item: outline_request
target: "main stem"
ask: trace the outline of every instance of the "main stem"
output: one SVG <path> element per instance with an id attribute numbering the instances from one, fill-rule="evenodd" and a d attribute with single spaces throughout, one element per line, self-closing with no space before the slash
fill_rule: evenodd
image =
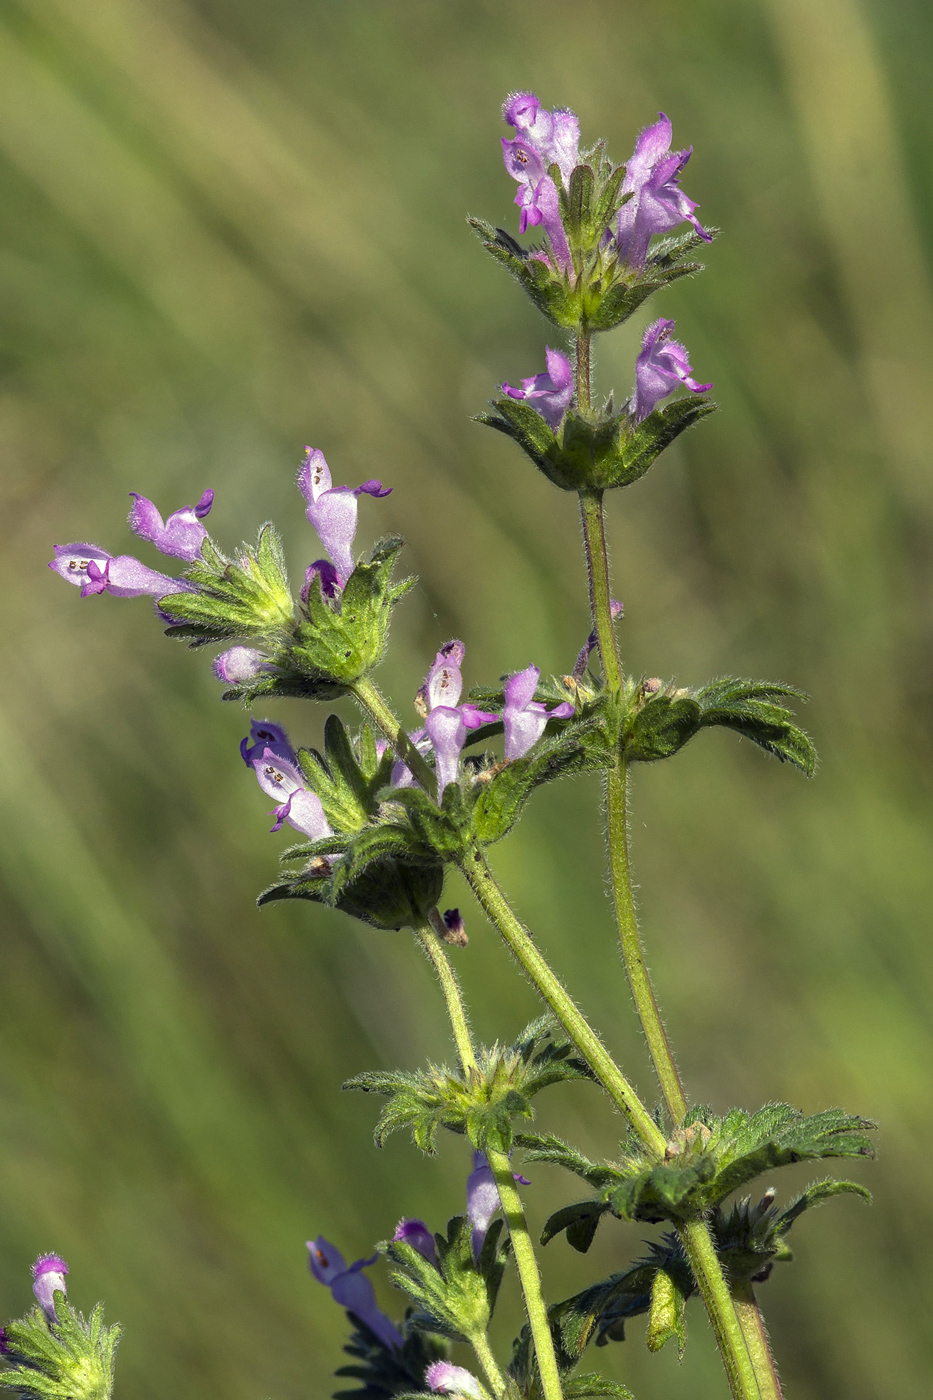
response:
<path id="1" fill-rule="evenodd" d="M 563 1400 L 561 1381 L 539 1272 L 520 1197 L 515 1185 L 508 1157 L 504 1153 L 487 1150 L 486 1156 L 496 1181 L 504 1215 L 508 1227 L 529 1323 L 535 1347 L 545 1400 Z M 440 940 L 429 926 L 416 929 L 416 934 L 435 969 L 444 995 L 464 1074 L 471 1077 L 477 1074 L 477 1063 L 462 995 L 454 972 Z M 503 1395 L 505 1384 L 484 1334 L 470 1339 L 477 1356 L 497 1396 Z"/>
<path id="2" fill-rule="evenodd" d="M 736 1286 L 733 1295 L 736 1311 L 759 1381 L 763 1400 L 785 1400 L 776 1366 L 771 1350 L 766 1327 L 751 1283 L 747 1282 Z"/>
<path id="3" fill-rule="evenodd" d="M 437 791 L 436 775 L 415 746 L 372 680 L 367 675 L 357 680 L 352 687 L 352 692 L 366 714 L 386 737 L 397 755 L 407 766 L 426 792 L 435 798 Z"/>
<path id="4" fill-rule="evenodd" d="M 686 1116 L 687 1102 L 644 959 L 634 903 L 628 849 L 626 798 L 627 774 L 621 754 L 607 776 L 608 835 L 613 892 L 622 956 L 631 991 L 671 1119 L 678 1126 Z M 682 1225 L 678 1231 L 708 1313 L 735 1400 L 764 1400 L 764 1373 L 759 1356 L 755 1357 L 741 1323 L 707 1223 L 699 1220 Z M 621 703 L 624 680 L 611 613 L 611 594 L 602 491 L 593 490 L 580 495 L 591 608 L 606 688 L 617 703 Z M 577 340 L 577 404 L 588 410 L 591 402 L 589 335 L 581 334 Z"/>
<path id="5" fill-rule="evenodd" d="M 542 1388 L 546 1400 L 562 1400 L 562 1385 L 535 1253 L 526 1222 L 522 1201 L 514 1181 L 510 1163 L 506 1154 L 487 1150 L 486 1155 L 495 1178 L 503 1211 L 510 1234 L 514 1256 L 522 1287 L 528 1319 L 536 1352 Z"/>

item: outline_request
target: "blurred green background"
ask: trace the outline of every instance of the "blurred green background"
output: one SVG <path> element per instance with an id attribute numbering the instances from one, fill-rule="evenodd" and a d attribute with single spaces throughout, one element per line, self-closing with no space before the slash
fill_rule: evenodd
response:
<path id="1" fill-rule="evenodd" d="M 0 2 L 0 404 L 6 628 L 2 837 L 0 1312 L 17 1316 L 29 1301 L 28 1263 L 44 1248 L 66 1254 L 79 1307 L 101 1298 L 128 1329 L 117 1366 L 119 1396 L 291 1400 L 330 1394 L 344 1319 L 306 1272 L 304 1240 L 321 1230 L 355 1258 L 412 1212 L 439 1225 L 461 1207 L 467 1158 L 459 1139 L 430 1162 L 400 1138 L 373 1150 L 374 1102 L 337 1091 L 349 1073 L 447 1053 L 440 999 L 406 936 L 380 935 L 308 905 L 256 911 L 252 899 L 277 871 L 265 800 L 236 755 L 245 714 L 221 704 L 205 660 L 165 641 L 145 601 L 82 600 L 44 568 L 53 543 L 88 538 L 123 553 L 129 490 L 172 510 L 214 487 L 213 534 L 231 546 L 271 515 L 284 529 L 296 577 L 316 550 L 292 482 L 304 442 L 323 448 L 340 483 L 377 475 L 396 488 L 385 502 L 363 501 L 360 544 L 398 530 L 422 582 L 399 611 L 383 682 L 405 713 L 437 644 L 454 634 L 468 642 L 468 685 L 530 663 L 566 671 L 587 629 L 575 510 L 502 439 L 469 422 L 499 382 L 540 370 L 550 329 L 468 233 L 466 211 L 518 228 L 513 184 L 501 168 L 499 104 L 508 90 L 533 86 L 547 105 L 570 104 L 622 161 L 660 107 L 695 153 L 683 185 L 723 233 L 703 278 L 679 285 L 599 347 L 599 387 L 628 392 L 639 333 L 653 315 L 675 316 L 700 378 L 714 380 L 723 412 L 681 441 L 643 483 L 609 502 L 624 654 L 631 669 L 694 683 L 728 671 L 801 684 L 823 765 L 811 784 L 726 734 L 704 736 L 675 762 L 638 773 L 633 833 L 651 963 L 691 1094 L 720 1108 L 786 1098 L 810 1113 L 837 1103 L 882 1120 L 879 1162 L 853 1169 L 877 1193 L 874 1208 L 840 1202 L 795 1229 L 796 1260 L 761 1291 L 789 1394 L 801 1400 L 919 1400 L 931 1392 L 930 1271 L 931 869 L 933 297 L 931 286 L 933 11 L 919 0 L 574 0 L 84 0 Z M 494 861 L 518 906 L 646 1095 L 654 1091 L 613 948 L 595 780 L 547 789 Z M 706 1400 L 726 1390 L 698 1305 L 685 1361 L 647 1355 L 640 1321 L 626 1342 L 594 1357 L 645 1399 Z M 482 1035 L 511 1035 L 537 1010 L 533 996 L 457 887 L 473 940 L 457 960 Z M 543 1256 L 552 1297 L 625 1264 L 651 1231 L 612 1222 L 586 1260 L 556 1241 Z M 541 1119 L 595 1152 L 611 1152 L 618 1124 L 588 1086 L 565 1086 L 542 1103 Z M 534 1224 L 577 1192 L 572 1178 L 540 1166 L 527 1196 Z M 322 714 L 273 706 L 298 741 L 314 741 Z M 789 1194 L 817 1174 L 801 1167 L 777 1182 Z M 381 1273 L 382 1303 L 402 1307 Z"/>

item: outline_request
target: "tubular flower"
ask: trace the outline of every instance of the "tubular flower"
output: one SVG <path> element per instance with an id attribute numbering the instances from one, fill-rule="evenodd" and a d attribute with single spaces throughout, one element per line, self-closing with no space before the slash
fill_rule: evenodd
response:
<path id="1" fill-rule="evenodd" d="M 464 1368 L 445 1361 L 437 1361 L 427 1368 L 424 1379 L 430 1390 L 439 1393 L 469 1396 L 473 1400 L 483 1400 L 485 1393 L 478 1379 Z"/>
<path id="2" fill-rule="evenodd" d="M 492 1218 L 502 1204 L 492 1170 L 484 1153 L 478 1150 L 474 1152 L 473 1169 L 467 1180 L 467 1213 L 472 1226 L 472 1248 L 474 1259 L 479 1258 Z M 530 1181 L 519 1174 L 513 1172 L 513 1178 L 517 1183 L 528 1185 Z"/>
<path id="3" fill-rule="evenodd" d="M 461 670 L 465 649 L 463 642 L 453 639 L 440 649 L 415 700 L 416 709 L 425 717 L 424 727 L 409 734 L 409 738 L 422 753 L 433 746 L 438 780 L 438 797 L 442 796 L 446 784 L 457 779 L 460 753 L 468 731 L 499 717 L 481 711 L 471 704 L 458 705 L 463 685 Z M 400 787 L 413 785 L 414 778 L 406 765 L 399 761 L 393 770 L 392 785 Z"/>
<path id="4" fill-rule="evenodd" d="M 86 597 L 105 592 L 117 597 L 135 597 L 144 595 L 158 598 L 171 593 L 197 591 L 185 578 L 174 578 L 149 568 L 131 556 L 113 556 L 96 546 L 85 543 L 73 543 L 65 546 L 54 546 L 55 557 L 48 566 L 67 581 L 81 588 L 81 596 Z"/>
<path id="5" fill-rule="evenodd" d="M 436 1248 L 434 1238 L 424 1221 L 414 1218 L 404 1218 L 398 1222 L 393 1238 L 394 1242 L 403 1241 L 410 1245 L 433 1264 L 437 1264 Z"/>
<path id="6" fill-rule="evenodd" d="M 439 800 L 448 784 L 457 781 L 459 770 L 459 759 L 468 731 L 498 719 L 497 714 L 484 712 L 469 703 L 458 707 L 436 706 L 425 718 L 425 728 L 434 750 Z"/>
<path id="7" fill-rule="evenodd" d="M 520 758 L 541 738 L 549 718 L 569 718 L 574 712 L 574 707 L 568 702 L 561 703 L 549 711 L 545 705 L 533 699 L 541 671 L 535 665 L 509 677 L 505 684 L 503 719 L 505 734 L 505 746 L 504 755 L 507 761 Z"/>
<path id="8" fill-rule="evenodd" d="M 373 1332 L 386 1348 L 393 1350 L 401 1349 L 403 1340 L 398 1330 L 376 1303 L 372 1282 L 361 1273 L 362 1269 L 376 1262 L 378 1254 L 369 1259 L 360 1259 L 348 1266 L 341 1252 L 319 1235 L 316 1240 L 307 1242 L 310 1270 L 316 1280 L 329 1288 L 333 1299 Z"/>
<path id="9" fill-rule="evenodd" d="M 557 430 L 572 400 L 574 389 L 572 367 L 569 360 L 560 352 L 546 347 L 546 372 L 522 380 L 522 389 L 516 389 L 504 382 L 501 387 L 502 391 L 513 399 L 527 401 L 545 420 L 553 430 Z"/>
<path id="10" fill-rule="evenodd" d="M 358 498 L 361 493 L 384 498 L 393 488 L 386 488 L 377 480 L 370 480 L 355 488 L 333 486 L 330 471 L 321 450 L 305 447 L 306 454 L 298 475 L 298 485 L 307 502 L 307 518 L 316 530 L 336 569 L 337 581 L 341 590 L 355 567 L 352 548 L 357 526 Z M 328 583 L 320 564 L 312 568 L 321 569 L 322 585 L 327 593 Z M 305 583 L 310 587 L 310 577 Z"/>
<path id="11" fill-rule="evenodd" d="M 712 389 L 712 383 L 700 384 L 693 378 L 687 350 L 682 344 L 670 338 L 675 325 L 673 320 L 660 319 L 647 328 L 644 336 L 642 349 L 636 361 L 636 387 L 630 406 L 635 422 L 639 423 L 654 410 L 658 403 L 682 384 L 696 394 Z"/>
<path id="12" fill-rule="evenodd" d="M 271 832 L 279 832 L 286 821 L 313 841 L 332 835 L 332 829 L 326 819 L 320 797 L 307 787 L 296 764 L 277 755 L 273 748 L 265 747 L 262 754 L 253 758 L 252 763 L 259 784 L 263 791 L 278 802 L 272 814 L 277 818 Z"/>
<path id="13" fill-rule="evenodd" d="M 54 1293 L 59 1292 L 67 1296 L 65 1277 L 69 1271 L 67 1263 L 57 1254 L 47 1254 L 39 1256 L 32 1267 L 34 1296 L 51 1323 L 58 1323 L 54 1300 Z"/>
<path id="14" fill-rule="evenodd" d="M 135 492 L 130 493 L 135 500 L 128 517 L 129 528 L 139 537 L 154 545 L 162 553 L 180 558 L 190 563 L 198 559 L 207 532 L 201 522 L 209 514 L 214 498 L 214 491 L 207 489 L 195 507 L 186 506 L 175 512 L 164 522 L 160 513 L 151 501 Z"/>
<path id="15" fill-rule="evenodd" d="M 560 215 L 560 204 L 557 188 L 548 171 L 549 165 L 558 165 L 565 188 L 578 158 L 579 124 L 574 113 L 566 109 L 544 110 L 534 93 L 513 94 L 504 104 L 503 117 L 516 130 L 517 139 L 502 139 L 503 155 L 507 171 L 520 185 L 514 202 L 520 207 L 520 233 L 541 224 L 549 238 L 557 263 L 565 270 L 571 265 L 570 252 Z"/>
<path id="16" fill-rule="evenodd" d="M 637 139 L 634 152 L 627 165 L 621 192 L 632 196 L 620 209 L 615 239 L 619 256 L 633 267 L 640 268 L 644 265 L 651 237 L 671 230 L 684 221 L 689 221 L 700 236 L 707 241 L 712 240 L 693 214 L 697 204 L 688 198 L 679 187 L 679 178 L 692 153 L 692 148 L 671 153 L 672 125 L 666 114 L 660 113 L 658 122 L 643 131 Z"/>

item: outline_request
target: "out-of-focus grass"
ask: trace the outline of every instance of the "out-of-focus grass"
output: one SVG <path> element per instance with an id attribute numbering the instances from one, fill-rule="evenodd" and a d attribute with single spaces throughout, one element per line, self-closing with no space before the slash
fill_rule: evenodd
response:
<path id="1" fill-rule="evenodd" d="M 724 409 L 609 507 L 625 656 L 631 669 L 694 681 L 727 671 L 784 678 L 806 686 L 823 768 L 811 784 L 718 734 L 638 779 L 634 837 L 651 962 L 691 1093 L 722 1108 L 782 1097 L 811 1112 L 838 1102 L 882 1120 L 880 1161 L 857 1172 L 877 1194 L 871 1212 L 844 1202 L 797 1227 L 798 1258 L 762 1291 L 789 1392 L 803 1400 L 919 1400 L 929 1394 L 931 951 L 931 532 L 933 123 L 928 106 L 933 18 L 916 0 L 804 0 L 527 3 L 325 0 L 5 0 L 0 13 L 0 244 L 5 651 L 2 877 L 7 913 L 2 948 L 0 1286 L 6 1316 L 26 1306 L 29 1260 L 44 1247 L 66 1253 L 79 1306 L 100 1297 L 128 1325 L 118 1373 L 121 1396 L 327 1396 L 343 1318 L 306 1275 L 302 1241 L 319 1230 L 361 1254 L 408 1212 L 441 1223 L 460 1206 L 467 1158 L 459 1141 L 428 1162 L 398 1139 L 380 1155 L 368 1143 L 374 1105 L 336 1092 L 354 1070 L 445 1053 L 444 1019 L 427 971 L 403 936 L 377 935 L 315 908 L 253 908 L 277 861 L 262 798 L 237 759 L 244 715 L 221 706 L 203 660 L 165 642 L 143 602 L 82 601 L 43 568 L 53 541 L 89 538 L 124 551 L 127 491 L 140 490 L 169 510 L 215 487 L 214 533 L 231 544 L 271 515 L 283 526 L 297 574 L 312 548 L 291 478 L 304 441 L 323 447 L 340 481 L 378 475 L 396 487 L 387 501 L 363 503 L 361 539 L 399 530 L 422 583 L 400 611 L 383 680 L 405 707 L 438 643 L 453 633 L 467 640 L 471 683 L 529 663 L 566 670 L 587 627 L 573 503 L 539 479 L 506 443 L 468 422 L 499 380 L 534 373 L 554 335 L 467 234 L 466 210 L 508 223 L 513 189 L 498 160 L 498 105 L 506 90 L 528 86 L 579 111 L 588 135 L 609 135 L 617 160 L 660 107 L 696 151 L 684 184 L 723 233 L 703 278 L 669 292 L 650 313 L 672 315 Z M 651 1079 L 615 964 L 595 782 L 547 790 L 495 861 L 519 906 L 646 1093 Z M 724 1390 L 701 1317 L 693 1308 L 685 1363 L 645 1353 L 640 1327 L 600 1359 L 640 1395 L 703 1400 Z M 536 1006 L 478 917 L 466 910 L 473 942 L 457 959 L 483 1035 L 509 1034 Z M 552 1295 L 624 1264 L 645 1232 L 614 1225 L 585 1261 L 555 1242 L 543 1258 Z M 615 1125 L 587 1087 L 557 1091 L 542 1116 L 594 1150 L 611 1150 Z M 601 345 L 600 384 L 627 392 L 640 324 Z M 535 1223 L 576 1188 L 542 1167 L 527 1195 Z M 300 740 L 320 733 L 320 715 L 276 707 Z"/>

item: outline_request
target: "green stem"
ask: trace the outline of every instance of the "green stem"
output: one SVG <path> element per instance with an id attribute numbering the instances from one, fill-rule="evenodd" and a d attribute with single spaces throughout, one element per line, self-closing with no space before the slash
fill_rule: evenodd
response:
<path id="1" fill-rule="evenodd" d="M 535 1347 L 544 1400 L 562 1400 L 561 1380 L 535 1253 L 528 1230 L 521 1198 L 515 1184 L 508 1156 L 504 1153 L 487 1150 L 486 1155 L 495 1178 L 504 1215 L 509 1231 L 518 1274 L 521 1282 L 529 1324 Z"/>
<path id="2" fill-rule="evenodd" d="M 404 729 L 373 682 L 367 675 L 354 682 L 352 692 L 363 710 L 388 740 L 396 754 L 408 767 L 426 792 L 435 797 L 437 792 L 436 777 L 434 772 L 412 742 Z"/>
<path id="3" fill-rule="evenodd" d="M 500 1400 L 506 1389 L 506 1382 L 492 1352 L 486 1333 L 482 1332 L 470 1337 L 470 1343 L 483 1371 L 489 1387 L 495 1397 Z"/>
<path id="4" fill-rule="evenodd" d="M 762 1314 L 750 1281 L 734 1288 L 733 1297 L 736 1311 L 759 1381 L 763 1400 L 785 1400 Z"/>
<path id="5" fill-rule="evenodd" d="M 591 332 L 580 331 L 576 337 L 575 376 L 576 381 L 575 385 L 577 406 L 582 413 L 588 413 L 591 408 Z"/>
<path id="6" fill-rule="evenodd" d="M 433 966 L 445 998 L 454 1038 L 465 1075 L 469 1076 L 478 1069 L 467 1017 L 458 981 L 438 935 L 428 925 L 415 930 L 416 935 Z"/>
<path id="7" fill-rule="evenodd" d="M 730 1385 L 734 1400 L 762 1400 L 770 1393 L 760 1385 L 757 1371 L 708 1227 L 704 1221 L 698 1220 L 681 1225 L 678 1231 L 698 1287 L 707 1309 Z"/>
<path id="8" fill-rule="evenodd" d="M 669 1041 L 662 1020 L 643 953 L 634 902 L 629 858 L 627 826 L 627 776 L 625 762 L 620 760 L 617 766 L 610 770 L 607 779 L 607 812 L 612 886 L 621 951 L 629 984 L 671 1119 L 676 1126 L 681 1124 L 687 1112 L 687 1102 Z"/>
<path id="9" fill-rule="evenodd" d="M 528 932 L 514 913 L 481 852 L 477 850 L 462 863 L 462 869 L 480 904 L 535 987 L 550 1007 L 600 1082 L 647 1147 L 662 1157 L 667 1141 L 643 1104 L 541 953 Z"/>
<path id="10" fill-rule="evenodd" d="M 607 688 L 616 695 L 623 689 L 623 676 L 611 613 L 611 593 L 608 562 L 608 554 L 605 532 L 602 491 L 580 492 L 580 502 L 585 544 L 591 611 L 597 636 L 602 667 Z"/>

